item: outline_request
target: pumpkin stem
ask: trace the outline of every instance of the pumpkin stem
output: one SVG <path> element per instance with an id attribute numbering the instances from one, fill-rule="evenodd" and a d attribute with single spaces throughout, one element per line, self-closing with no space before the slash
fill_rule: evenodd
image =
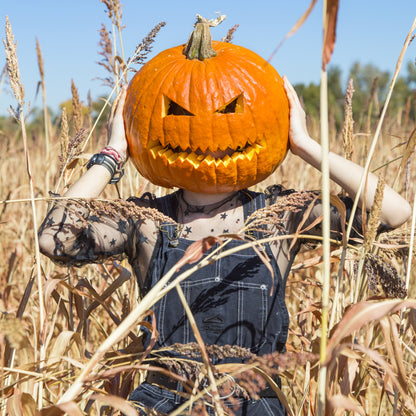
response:
<path id="1" fill-rule="evenodd" d="M 221 23 L 225 19 L 226 15 L 220 15 L 215 19 L 208 20 L 197 14 L 197 20 L 194 26 L 195 28 L 190 36 L 186 45 L 183 51 L 184 55 L 186 55 L 187 59 L 197 59 L 201 60 L 208 59 L 217 55 L 217 54 L 212 47 L 212 39 L 210 31 L 210 27 L 214 27 Z"/>

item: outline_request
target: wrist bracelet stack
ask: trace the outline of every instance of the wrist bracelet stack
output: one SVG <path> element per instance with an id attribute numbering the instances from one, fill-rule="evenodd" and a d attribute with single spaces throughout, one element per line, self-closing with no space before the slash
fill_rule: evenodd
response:
<path id="1" fill-rule="evenodd" d="M 126 159 L 122 157 L 118 151 L 110 146 L 106 146 L 100 153 L 94 154 L 87 164 L 87 169 L 89 169 L 94 165 L 102 165 L 110 172 L 111 176 L 110 184 L 114 184 L 118 182 L 124 174 L 124 170 L 123 167 Z"/>

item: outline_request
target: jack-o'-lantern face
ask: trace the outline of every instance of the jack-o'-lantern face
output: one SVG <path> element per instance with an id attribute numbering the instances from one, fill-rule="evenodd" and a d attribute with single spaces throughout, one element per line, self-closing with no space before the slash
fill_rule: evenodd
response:
<path id="1" fill-rule="evenodd" d="M 124 112 L 125 127 L 131 159 L 141 174 L 155 184 L 167 187 L 174 186 L 196 192 L 209 193 L 223 193 L 248 187 L 268 177 L 285 157 L 288 146 L 289 106 L 281 78 L 273 67 L 252 51 L 229 43 L 211 42 L 216 55 L 206 59 L 188 59 L 183 53 L 183 45 L 164 51 L 148 62 L 133 78 L 128 88 Z"/>

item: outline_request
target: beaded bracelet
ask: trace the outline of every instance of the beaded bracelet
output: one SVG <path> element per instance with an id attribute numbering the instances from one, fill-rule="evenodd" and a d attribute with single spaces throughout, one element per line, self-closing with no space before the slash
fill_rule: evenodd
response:
<path id="1" fill-rule="evenodd" d="M 120 170 L 123 166 L 125 162 L 125 157 L 122 157 L 120 153 L 114 148 L 110 146 L 107 146 L 99 153 L 106 154 L 113 157 L 119 166 L 119 168 Z"/>

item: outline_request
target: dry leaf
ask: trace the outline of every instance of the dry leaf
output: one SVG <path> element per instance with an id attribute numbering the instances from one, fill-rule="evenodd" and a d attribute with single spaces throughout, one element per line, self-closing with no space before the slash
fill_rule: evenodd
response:
<path id="1" fill-rule="evenodd" d="M 19 416 L 34 416 L 36 413 L 36 402 L 30 394 L 26 393 L 14 393 L 12 397 L 10 397 L 7 401 L 6 407 L 8 415 Z"/>
<path id="2" fill-rule="evenodd" d="M 318 0 L 312 0 L 308 8 L 305 12 L 298 20 L 288 33 L 285 36 L 279 44 L 272 53 L 269 58 L 267 62 L 270 62 L 273 58 L 274 56 L 283 44 L 287 38 L 288 38 L 294 34 L 304 23 L 309 16 L 315 5 L 317 1 Z"/>
<path id="3" fill-rule="evenodd" d="M 75 402 L 71 401 L 66 403 L 58 404 L 54 405 L 40 410 L 35 416 L 61 416 L 65 415 L 70 416 L 84 416 L 83 412 L 79 408 Z"/>
<path id="4" fill-rule="evenodd" d="M 217 242 L 221 244 L 222 242 L 221 238 L 212 236 L 209 236 L 197 241 L 196 241 L 189 246 L 185 252 L 181 260 L 179 260 L 175 266 L 177 272 L 186 264 L 191 264 L 195 263 L 200 260 L 205 253 Z"/>
<path id="5" fill-rule="evenodd" d="M 416 308 L 416 300 L 399 300 L 372 301 L 368 301 L 360 302 L 354 305 L 347 310 L 342 319 L 335 328 L 328 341 L 327 354 L 327 362 L 331 359 L 331 355 L 334 348 L 341 342 L 343 338 L 358 330 L 366 324 L 380 319 L 388 314 L 407 307 L 412 308 Z"/>
<path id="6" fill-rule="evenodd" d="M 360 403 L 354 398 L 350 396 L 348 397 L 341 394 L 340 394 L 332 396 L 329 400 L 329 404 L 333 410 L 339 409 L 343 409 L 352 411 L 358 413 L 359 415 L 366 416 L 366 414 Z"/>
<path id="7" fill-rule="evenodd" d="M 338 0 L 327 0 L 327 4 L 325 14 L 324 37 L 323 43 L 322 56 L 322 69 L 325 71 L 328 64 L 330 60 L 335 46 L 336 34 L 336 28 L 338 9 L 339 4 Z"/>
<path id="8" fill-rule="evenodd" d="M 95 400 L 105 405 L 121 411 L 127 416 L 137 416 L 138 414 L 137 410 L 126 400 L 120 397 L 113 395 L 93 394 L 91 397 L 92 400 Z"/>

